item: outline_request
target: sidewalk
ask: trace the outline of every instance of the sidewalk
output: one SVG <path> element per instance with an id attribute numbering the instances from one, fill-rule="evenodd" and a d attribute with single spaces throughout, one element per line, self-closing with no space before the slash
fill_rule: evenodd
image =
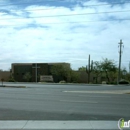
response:
<path id="1" fill-rule="evenodd" d="M 105 130 L 119 130 L 118 125 L 118 121 L 44 121 L 26 120 L 20 121 L 16 120 L 18 121 L 0 121 L 0 130 L 15 130 L 13 129 L 21 130 L 19 129 L 28 130 L 26 129 L 31 130 L 31 129 L 34 130 L 41 130 L 48 129 L 53 130 L 51 129 L 59 130 L 64 129 L 64 130 L 68 129 L 79 130 L 98 130 L 96 129 L 100 130 L 104 129 Z"/>

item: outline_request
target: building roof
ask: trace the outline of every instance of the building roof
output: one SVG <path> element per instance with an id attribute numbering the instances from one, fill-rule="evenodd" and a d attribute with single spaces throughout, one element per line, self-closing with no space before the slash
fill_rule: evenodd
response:
<path id="1" fill-rule="evenodd" d="M 55 62 L 53 63 L 48 63 L 49 65 L 54 64 L 69 64 L 71 63 L 61 62 Z"/>
<path id="2" fill-rule="evenodd" d="M 32 63 L 12 63 L 12 65 L 32 65 Z"/>
<path id="3" fill-rule="evenodd" d="M 61 62 L 53 62 L 51 63 L 12 63 L 12 65 L 26 65 L 39 64 L 50 64 L 48 65 L 57 64 L 69 64 L 71 63 Z"/>

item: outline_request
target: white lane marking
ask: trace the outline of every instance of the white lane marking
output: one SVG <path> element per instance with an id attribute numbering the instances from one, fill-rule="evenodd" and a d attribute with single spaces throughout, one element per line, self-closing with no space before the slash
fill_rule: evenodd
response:
<path id="1" fill-rule="evenodd" d="M 124 94 L 129 92 L 127 91 L 122 91 L 119 90 L 115 91 L 64 91 L 62 92 L 75 93 L 95 93 L 108 94 Z M 129 91 L 130 93 L 130 90 Z"/>
<path id="2" fill-rule="evenodd" d="M 79 95 L 77 96 L 86 97 L 95 97 L 93 98 L 97 97 L 96 98 L 100 97 L 98 98 L 102 97 L 105 98 L 103 97 L 109 98 L 113 98 L 110 96 L 95 96 L 91 95 L 93 96 L 89 95 Z"/>
<path id="3" fill-rule="evenodd" d="M 76 101 L 64 100 L 59 100 L 62 102 L 66 102 L 79 103 L 97 103 L 99 102 L 89 101 Z"/>

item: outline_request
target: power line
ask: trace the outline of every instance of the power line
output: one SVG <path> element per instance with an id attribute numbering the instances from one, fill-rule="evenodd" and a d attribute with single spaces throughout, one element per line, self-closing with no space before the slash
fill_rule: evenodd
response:
<path id="1" fill-rule="evenodd" d="M 41 27 L 46 25 L 44 24 L 64 24 L 71 23 L 69 24 L 80 23 L 86 23 L 91 22 L 89 23 L 102 22 L 109 22 L 122 21 L 129 21 L 130 19 L 116 19 L 112 20 L 104 20 L 90 21 L 84 21 L 70 22 L 64 22 L 50 23 L 43 23 L 41 26 L 41 24 L 37 27 Z M 24 24 L 12 25 L 0 25 L 0 27 L 8 27 L 11 26 L 9 27 L 17 26 L 15 27 L 20 26 L 26 26 L 30 25 L 31 27 L 31 24 L 30 24 L 26 23 L 28 24 Z M 33 27 L 33 24 L 32 25 Z M 37 24 L 36 23 L 36 25 L 37 25 Z"/>
<path id="2" fill-rule="evenodd" d="M 123 11 L 118 11 L 104 12 L 100 12 L 92 13 L 88 13 L 74 14 L 70 14 L 56 15 L 50 15 L 38 16 L 32 17 L 28 17 L 22 18 L 24 17 L 18 18 L 4 18 L 0 19 L 1 20 L 5 20 L 18 19 L 32 18 L 37 18 L 50 17 L 62 17 L 71 16 L 84 15 L 90 15 L 101 14 L 105 13 L 103 14 L 112 13 L 123 13 L 130 12 L 130 10 L 125 10 Z"/>

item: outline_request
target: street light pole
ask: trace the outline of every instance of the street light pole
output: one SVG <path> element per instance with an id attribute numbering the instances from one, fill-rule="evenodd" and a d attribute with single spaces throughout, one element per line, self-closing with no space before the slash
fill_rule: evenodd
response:
<path id="1" fill-rule="evenodd" d="M 121 62 L 122 50 L 123 43 L 121 39 L 119 43 L 118 42 L 119 46 L 119 62 L 118 75 L 118 84 L 120 80 L 121 65 Z"/>

